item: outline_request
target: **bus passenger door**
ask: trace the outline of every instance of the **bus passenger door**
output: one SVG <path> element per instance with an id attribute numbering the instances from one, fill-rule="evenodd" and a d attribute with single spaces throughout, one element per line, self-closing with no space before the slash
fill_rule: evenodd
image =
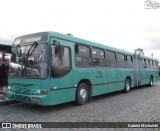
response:
<path id="1" fill-rule="evenodd" d="M 117 73 L 117 69 L 115 68 L 107 68 L 107 72 L 106 70 L 107 74 L 106 73 L 107 81 L 107 93 L 115 91 L 116 89 L 117 84 L 116 83 Z"/>
<path id="2" fill-rule="evenodd" d="M 116 53 L 111 51 L 108 51 L 107 49 L 106 54 L 106 68 L 107 66 L 106 71 L 106 75 L 107 87 L 106 91 L 107 93 L 112 92 L 116 90 L 116 87 L 117 83 L 116 85 L 117 74 L 117 70 L 116 57 Z"/>
<path id="3" fill-rule="evenodd" d="M 50 98 L 51 104 L 61 103 L 71 101 L 75 99 L 75 88 L 71 87 L 73 86 L 72 63 L 72 47 L 67 45 L 73 45 L 68 42 L 63 40 L 57 39 L 51 39 L 51 42 L 53 42 L 51 45 L 51 51 L 52 57 L 50 58 L 51 60 L 51 67 L 50 71 L 51 79 L 51 87 L 56 88 L 51 91 L 50 94 Z"/>
<path id="4" fill-rule="evenodd" d="M 92 74 L 93 80 L 93 85 L 92 92 L 93 90 L 92 94 L 93 96 L 102 94 L 106 93 L 107 84 L 106 79 L 106 70 L 105 65 L 104 54 L 103 50 L 97 49 L 96 48 L 91 51 L 93 51 L 92 53 L 94 54 L 93 57 L 97 57 L 98 58 L 94 58 L 92 59 L 93 63 L 93 76 Z"/>
<path id="5" fill-rule="evenodd" d="M 100 68 L 97 67 L 93 68 L 93 86 L 92 90 L 93 90 L 92 94 L 93 96 L 102 94 L 106 93 L 107 84 L 106 79 L 106 69 L 104 68 Z"/>

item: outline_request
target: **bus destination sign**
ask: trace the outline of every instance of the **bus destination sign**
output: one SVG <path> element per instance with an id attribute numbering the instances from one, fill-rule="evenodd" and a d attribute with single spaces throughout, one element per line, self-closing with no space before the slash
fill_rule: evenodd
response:
<path id="1" fill-rule="evenodd" d="M 48 37 L 48 33 L 44 32 L 46 33 L 39 33 L 27 35 L 19 37 L 14 40 L 13 45 L 17 45 L 25 43 L 41 42 L 47 41 Z"/>

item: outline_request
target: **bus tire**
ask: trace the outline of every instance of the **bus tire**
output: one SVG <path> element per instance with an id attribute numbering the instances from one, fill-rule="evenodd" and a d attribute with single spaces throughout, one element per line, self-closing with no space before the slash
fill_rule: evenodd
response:
<path id="1" fill-rule="evenodd" d="M 126 78 L 124 88 L 123 92 L 128 93 L 130 91 L 131 87 L 131 82 L 129 78 Z"/>
<path id="2" fill-rule="evenodd" d="M 89 92 L 87 84 L 83 83 L 80 83 L 78 86 L 76 94 L 76 102 L 78 105 L 82 105 L 86 104 L 89 98 Z"/>
<path id="3" fill-rule="evenodd" d="M 153 85 L 153 79 L 154 78 L 150 77 L 150 81 L 149 86 L 152 87 Z"/>

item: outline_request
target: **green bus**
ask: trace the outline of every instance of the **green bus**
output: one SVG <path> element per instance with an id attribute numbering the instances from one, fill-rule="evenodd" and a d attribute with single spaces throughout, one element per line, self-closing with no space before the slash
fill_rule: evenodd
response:
<path id="1" fill-rule="evenodd" d="M 77 104 L 82 105 L 86 103 L 94 96 L 112 92 L 119 91 L 129 92 L 132 87 L 134 87 L 148 84 L 152 86 L 154 81 L 158 81 L 158 61 L 155 59 L 147 57 L 137 52 L 133 53 L 123 50 L 117 49 L 112 47 L 97 43 L 78 38 L 71 35 L 67 35 L 54 32 L 44 32 L 40 33 L 31 34 L 19 37 L 14 40 L 12 47 L 12 56 L 10 66 L 8 84 L 8 91 L 7 95 L 9 99 L 11 99 L 26 103 L 30 103 L 44 106 L 49 105 L 54 105 L 58 104 L 72 101 L 76 101 Z"/>

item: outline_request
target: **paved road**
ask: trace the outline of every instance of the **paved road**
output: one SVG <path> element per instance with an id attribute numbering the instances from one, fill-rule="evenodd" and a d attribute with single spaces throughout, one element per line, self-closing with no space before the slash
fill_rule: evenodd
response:
<path id="1" fill-rule="evenodd" d="M 67 122 L 85 122 L 83 121 L 90 122 L 160 122 L 160 82 L 156 82 L 153 87 L 144 87 L 133 89 L 132 89 L 130 93 L 124 93 L 118 92 L 104 95 L 96 97 L 93 98 L 92 101 L 85 105 L 81 106 L 74 105 L 72 102 L 70 103 L 47 107 L 41 107 L 28 104 L 19 104 L 10 106 L 0 107 L 0 121 L 3 122 Z"/>

